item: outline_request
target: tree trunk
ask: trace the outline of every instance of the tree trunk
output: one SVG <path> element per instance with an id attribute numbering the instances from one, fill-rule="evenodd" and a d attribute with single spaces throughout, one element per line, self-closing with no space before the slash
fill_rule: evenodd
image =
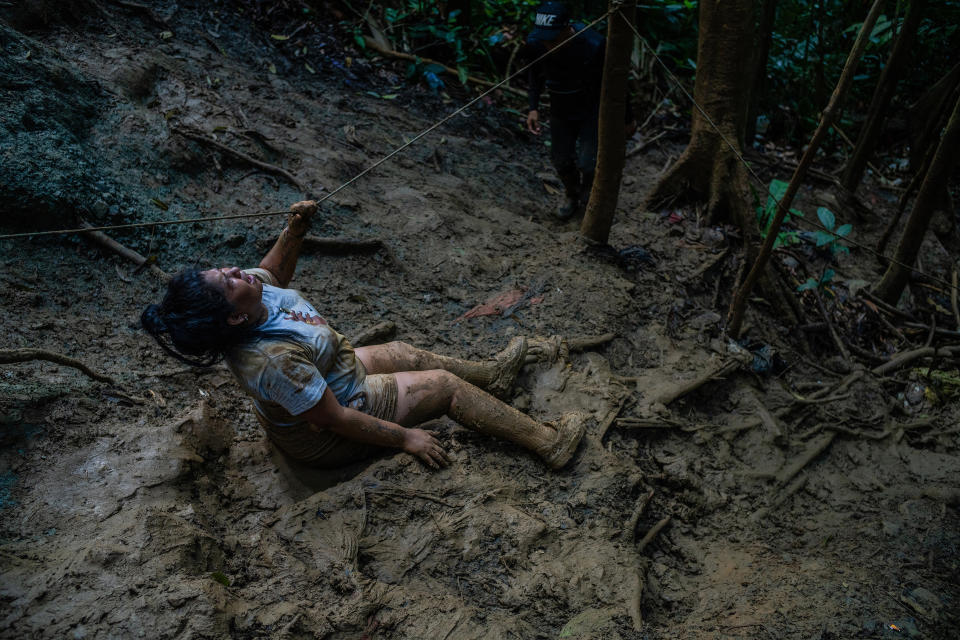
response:
<path id="1" fill-rule="evenodd" d="M 960 148 L 960 98 L 955 103 L 953 110 L 906 224 L 895 254 L 881 281 L 874 290 L 874 295 L 892 305 L 896 305 L 908 280 L 911 268 L 915 261 L 944 186 L 956 164 Z"/>
<path id="2" fill-rule="evenodd" d="M 911 0 L 907 12 L 902 29 L 893 47 L 880 77 L 869 107 L 868 114 L 841 180 L 842 187 L 853 193 L 861 181 L 863 174 L 876 146 L 888 108 L 910 52 L 919 25 L 926 0 Z"/>
<path id="3" fill-rule="evenodd" d="M 759 101 L 766 83 L 768 60 L 776 14 L 777 0 L 763 0 L 763 6 L 758 31 L 758 49 L 753 82 L 746 123 L 744 142 L 747 147 L 751 147 L 756 136 L 756 120 L 759 107 Z"/>
<path id="4" fill-rule="evenodd" d="M 754 238 L 758 234 L 751 209 L 746 169 L 738 158 L 745 129 L 747 109 L 753 75 L 742 71 L 743 61 L 751 59 L 754 25 L 754 0 L 704 0 L 699 3 L 699 34 L 694 98 L 704 112 L 694 107 L 690 142 L 679 159 L 658 182 L 644 204 L 645 208 L 656 209 L 676 200 L 706 201 L 709 223 L 728 220 L 740 227 L 746 239 Z"/>
<path id="5" fill-rule="evenodd" d="M 910 123 L 911 151 L 910 163 L 912 169 L 922 163 L 927 150 L 932 144 L 942 127 L 941 119 L 952 103 L 951 98 L 955 90 L 960 84 L 960 63 L 958 63 L 939 80 L 918 100 L 909 109 L 908 123 Z"/>
<path id="6" fill-rule="evenodd" d="M 609 17 L 598 125 L 598 145 L 596 171 L 580 232 L 586 239 L 606 245 L 616 209 L 625 157 L 625 138 L 626 88 L 634 39 L 633 31 L 630 26 L 634 13 L 633 2 L 628 2 Z"/>

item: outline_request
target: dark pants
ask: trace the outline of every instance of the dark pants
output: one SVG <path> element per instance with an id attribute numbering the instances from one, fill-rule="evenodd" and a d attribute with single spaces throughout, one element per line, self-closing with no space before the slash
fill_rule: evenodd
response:
<path id="1" fill-rule="evenodd" d="M 598 111 L 593 111 L 584 117 L 567 117 L 551 114 L 551 161 L 568 190 L 567 177 L 576 175 L 577 170 L 586 177 L 592 178 L 596 162 L 598 138 Z M 583 188 L 588 191 L 591 185 L 584 180 Z"/>

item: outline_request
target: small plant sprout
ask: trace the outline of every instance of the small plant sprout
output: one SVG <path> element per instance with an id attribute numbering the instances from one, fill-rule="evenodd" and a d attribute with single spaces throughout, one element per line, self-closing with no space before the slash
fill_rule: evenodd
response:
<path id="1" fill-rule="evenodd" d="M 841 244 L 840 240 L 845 237 L 852 231 L 852 224 L 845 224 L 834 229 L 836 221 L 833 212 L 824 207 L 817 208 L 817 215 L 821 223 L 827 231 L 820 230 L 816 231 L 814 235 L 816 247 L 820 247 L 827 246 L 832 256 L 845 253 L 849 253 L 849 248 Z"/>

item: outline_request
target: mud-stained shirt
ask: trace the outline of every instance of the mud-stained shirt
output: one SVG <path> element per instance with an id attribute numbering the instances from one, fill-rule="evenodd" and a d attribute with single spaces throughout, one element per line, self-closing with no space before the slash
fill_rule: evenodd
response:
<path id="1" fill-rule="evenodd" d="M 226 363 L 248 395 L 252 397 L 257 413 L 271 425 L 277 427 L 291 426 L 304 422 L 298 416 L 317 404 L 328 386 L 341 405 L 346 405 L 365 379 L 365 370 L 345 337 L 333 329 L 308 301 L 296 290 L 278 288 L 272 273 L 263 269 L 244 269 L 263 283 L 262 301 L 268 311 L 268 318 L 257 330 L 262 337 L 251 343 L 235 348 L 225 356 Z"/>

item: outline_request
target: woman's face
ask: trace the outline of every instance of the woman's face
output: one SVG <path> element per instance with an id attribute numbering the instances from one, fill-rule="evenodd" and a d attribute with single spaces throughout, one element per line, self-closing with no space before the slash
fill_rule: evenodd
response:
<path id="1" fill-rule="evenodd" d="M 211 286 L 222 292 L 226 299 L 235 309 L 230 319 L 230 324 L 239 324 L 244 322 L 244 316 L 256 319 L 261 315 L 262 283 L 252 275 L 245 273 L 237 267 L 226 267 L 218 269 L 211 269 L 203 272 L 204 279 Z"/>

